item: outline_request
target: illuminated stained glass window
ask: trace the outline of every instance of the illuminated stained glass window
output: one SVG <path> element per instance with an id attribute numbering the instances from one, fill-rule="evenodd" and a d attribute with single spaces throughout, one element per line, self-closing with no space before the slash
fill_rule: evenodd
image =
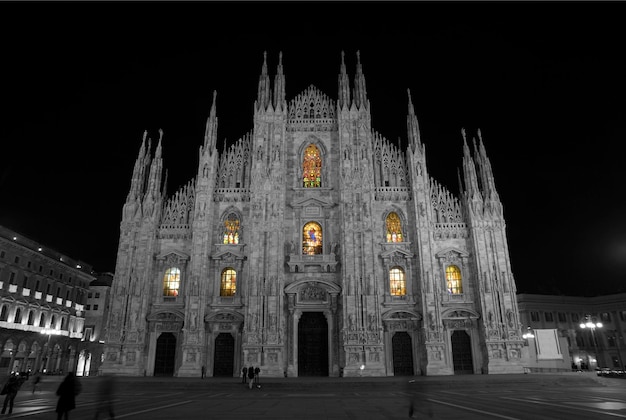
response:
<path id="1" fill-rule="evenodd" d="M 402 230 L 401 221 L 399 217 L 395 212 L 390 212 L 386 219 L 386 242 L 403 242 L 403 237 Z"/>
<path id="2" fill-rule="evenodd" d="M 236 214 L 230 213 L 224 222 L 223 244 L 239 244 L 239 232 L 240 222 Z"/>
<path id="3" fill-rule="evenodd" d="M 393 296 L 406 296 L 406 287 L 405 274 L 403 270 L 399 267 L 395 267 L 391 269 L 389 274 L 390 278 L 390 294 Z"/>
<path id="4" fill-rule="evenodd" d="M 305 149 L 303 163 L 303 186 L 306 188 L 315 188 L 321 186 L 321 171 L 322 163 L 319 149 L 313 144 L 311 144 Z"/>
<path id="5" fill-rule="evenodd" d="M 303 254 L 308 255 L 322 254 L 323 251 L 322 246 L 322 231 L 321 227 L 318 223 L 314 222 L 310 222 L 304 225 L 303 232 L 303 239 L 302 244 Z"/>
<path id="6" fill-rule="evenodd" d="M 166 270 L 163 280 L 163 296 L 175 297 L 179 295 L 180 281 L 180 270 L 174 267 Z"/>
<path id="7" fill-rule="evenodd" d="M 459 268 L 455 265 L 451 265 L 446 268 L 446 277 L 447 287 L 448 293 L 453 294 L 462 294 L 462 283 L 461 272 Z"/>
<path id="8" fill-rule="evenodd" d="M 220 290 L 220 296 L 234 296 L 236 292 L 236 271 L 231 268 L 227 268 L 222 271 L 221 277 Z"/>

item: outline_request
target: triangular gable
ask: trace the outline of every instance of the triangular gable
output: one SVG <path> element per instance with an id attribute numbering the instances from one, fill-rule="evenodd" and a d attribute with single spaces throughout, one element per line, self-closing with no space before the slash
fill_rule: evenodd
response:
<path id="1" fill-rule="evenodd" d="M 216 260 L 222 259 L 225 260 L 231 259 L 236 260 L 243 260 L 245 256 L 242 254 L 238 252 L 231 249 L 232 250 L 221 250 L 212 255 L 212 258 Z"/>
<path id="2" fill-rule="evenodd" d="M 436 253 L 435 255 L 437 258 L 441 258 L 445 257 L 451 253 L 457 254 L 461 257 L 464 258 L 470 257 L 468 253 L 457 248 L 452 247 L 448 247 L 448 248 L 443 249 Z"/>
<path id="3" fill-rule="evenodd" d="M 335 203 L 317 198 L 304 198 L 302 199 L 297 199 L 292 201 L 291 205 L 293 208 L 314 207 L 319 207 L 326 208 L 333 207 Z"/>
<path id="4" fill-rule="evenodd" d="M 164 260 L 169 258 L 173 258 L 179 260 L 189 260 L 190 256 L 182 252 L 175 250 L 169 250 L 169 251 L 162 253 L 157 256 L 157 260 Z"/>
<path id="5" fill-rule="evenodd" d="M 413 253 L 399 247 L 385 251 L 380 254 L 381 257 L 385 259 L 390 258 L 394 255 L 399 254 L 405 257 L 406 258 L 411 258 L 413 257 Z"/>

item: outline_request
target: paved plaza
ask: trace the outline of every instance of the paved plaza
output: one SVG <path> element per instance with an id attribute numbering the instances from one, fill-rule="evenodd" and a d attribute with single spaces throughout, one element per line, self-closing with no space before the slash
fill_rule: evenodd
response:
<path id="1" fill-rule="evenodd" d="M 144 420 L 205 419 L 235 420 L 268 419 L 276 420 L 407 419 L 410 399 L 415 398 L 419 418 L 454 419 L 605 419 L 626 418 L 626 379 L 600 378 L 591 373 L 542 374 L 534 373 L 515 375 L 472 375 L 437 377 L 347 378 L 260 378 L 260 388 L 249 389 L 236 378 L 190 378 L 118 377 L 114 400 L 116 418 Z M 30 420 L 55 419 L 56 389 L 62 378 L 49 376 L 33 394 L 31 381 L 25 383 L 18 394 L 11 417 Z M 77 398 L 77 408 L 70 413 L 70 420 L 93 419 L 98 402 L 97 387 L 100 377 L 80 378 L 83 390 Z"/>

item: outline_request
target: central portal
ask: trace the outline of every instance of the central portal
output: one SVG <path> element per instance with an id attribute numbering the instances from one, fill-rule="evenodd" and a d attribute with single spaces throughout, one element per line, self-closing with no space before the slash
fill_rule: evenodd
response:
<path id="1" fill-rule="evenodd" d="M 328 376 L 328 327 L 326 318 L 322 312 L 304 312 L 300 318 L 298 326 L 298 376 Z"/>

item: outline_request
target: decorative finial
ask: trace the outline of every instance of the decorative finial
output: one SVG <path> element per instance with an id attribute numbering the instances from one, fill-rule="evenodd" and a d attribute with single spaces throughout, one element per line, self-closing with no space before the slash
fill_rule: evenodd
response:
<path id="1" fill-rule="evenodd" d="M 466 131 L 464 127 L 463 129 L 462 127 L 461 132 L 464 142 L 466 142 Z"/>
<path id="2" fill-rule="evenodd" d="M 282 51 L 279 51 L 279 66 L 282 66 Z"/>
<path id="3" fill-rule="evenodd" d="M 360 52 L 358 49 L 356 53 L 357 57 L 357 64 L 361 65 L 360 64 Z"/>
<path id="4" fill-rule="evenodd" d="M 160 134 L 159 143 L 163 137 L 163 133 L 164 133 L 162 129 L 160 127 L 159 130 L 159 136 Z"/>

